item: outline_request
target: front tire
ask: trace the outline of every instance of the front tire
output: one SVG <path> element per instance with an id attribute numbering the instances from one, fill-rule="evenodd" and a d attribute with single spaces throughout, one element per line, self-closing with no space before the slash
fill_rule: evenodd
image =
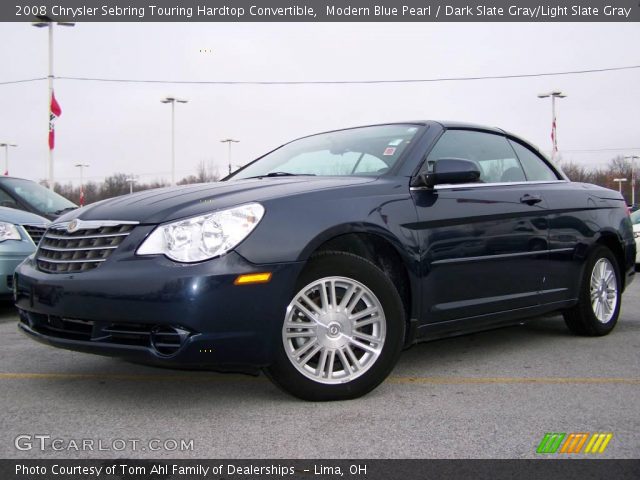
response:
<path id="1" fill-rule="evenodd" d="M 284 390 L 304 400 L 321 401 L 353 399 L 370 392 L 386 378 L 395 365 L 402 349 L 405 329 L 405 314 L 402 301 L 394 285 L 381 269 L 367 260 L 352 254 L 340 252 L 325 252 L 312 257 L 297 283 L 294 295 L 285 314 L 274 362 L 266 371 L 270 379 Z"/>
<path id="2" fill-rule="evenodd" d="M 604 336 L 611 332 L 615 326 L 619 317 L 621 301 L 621 279 L 618 264 L 612 252 L 604 246 L 598 246 L 589 256 L 581 283 L 578 304 L 564 313 L 565 322 L 570 331 L 576 335 L 589 336 Z"/>

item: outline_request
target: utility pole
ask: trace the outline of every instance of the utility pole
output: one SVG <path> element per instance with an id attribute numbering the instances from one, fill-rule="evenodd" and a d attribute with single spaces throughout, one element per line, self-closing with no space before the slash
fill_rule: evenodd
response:
<path id="1" fill-rule="evenodd" d="M 239 140 L 237 140 L 230 138 L 225 139 L 221 140 L 221 143 L 227 143 L 228 145 L 228 172 L 230 175 L 232 171 L 231 150 L 232 143 L 239 143 Z"/>
<path id="2" fill-rule="evenodd" d="M 630 159 L 631 167 L 631 192 L 632 196 L 631 201 L 631 206 L 635 206 L 636 202 L 635 195 L 636 180 L 635 167 L 635 159 L 639 159 L 640 156 L 634 155 L 624 156 L 624 159 Z"/>

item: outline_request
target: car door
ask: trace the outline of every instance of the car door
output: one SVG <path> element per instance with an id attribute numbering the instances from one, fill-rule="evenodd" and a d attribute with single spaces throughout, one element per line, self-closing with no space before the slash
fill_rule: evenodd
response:
<path id="1" fill-rule="evenodd" d="M 434 188 L 413 188 L 412 195 L 417 209 L 421 250 L 423 324 L 490 316 L 498 312 L 508 312 L 534 308 L 538 303 L 545 262 L 548 258 L 548 233 L 545 203 L 535 183 L 527 182 L 523 169 L 513 149 L 503 134 L 474 130 L 450 129 L 445 131 L 427 156 L 423 169 L 430 169 L 441 158 L 460 158 L 474 161 L 482 172 L 478 183 L 463 185 L 438 185 Z"/>

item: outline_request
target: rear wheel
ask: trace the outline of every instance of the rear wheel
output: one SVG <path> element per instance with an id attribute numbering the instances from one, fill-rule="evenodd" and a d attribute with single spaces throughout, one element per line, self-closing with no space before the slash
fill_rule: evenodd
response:
<path id="1" fill-rule="evenodd" d="M 286 391 L 302 399 L 324 401 L 356 398 L 369 392 L 385 379 L 395 365 L 403 345 L 405 320 L 403 304 L 393 283 L 376 265 L 358 256 L 340 252 L 326 252 L 313 257 L 298 281 L 295 293 L 287 309 L 281 330 L 275 362 L 265 372 L 275 383 Z"/>
<path id="2" fill-rule="evenodd" d="M 619 317 L 621 300 L 621 284 L 618 264 L 612 252 L 604 246 L 599 246 L 589 256 L 580 288 L 579 300 L 577 305 L 564 313 L 565 322 L 572 333 L 587 336 L 602 336 L 611 332 L 615 326 Z"/>

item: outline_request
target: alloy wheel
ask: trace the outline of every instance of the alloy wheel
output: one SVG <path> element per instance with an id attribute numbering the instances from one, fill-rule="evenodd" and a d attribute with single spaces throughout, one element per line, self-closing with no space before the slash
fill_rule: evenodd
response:
<path id="1" fill-rule="evenodd" d="M 362 375 L 374 365 L 382 351 L 386 335 L 386 320 L 381 303 L 372 291 L 361 283 L 349 278 L 336 276 L 321 278 L 311 283 L 298 292 L 289 305 L 282 331 L 282 338 L 287 356 L 296 369 L 313 381 L 325 384 L 336 384 L 349 382 Z"/>

